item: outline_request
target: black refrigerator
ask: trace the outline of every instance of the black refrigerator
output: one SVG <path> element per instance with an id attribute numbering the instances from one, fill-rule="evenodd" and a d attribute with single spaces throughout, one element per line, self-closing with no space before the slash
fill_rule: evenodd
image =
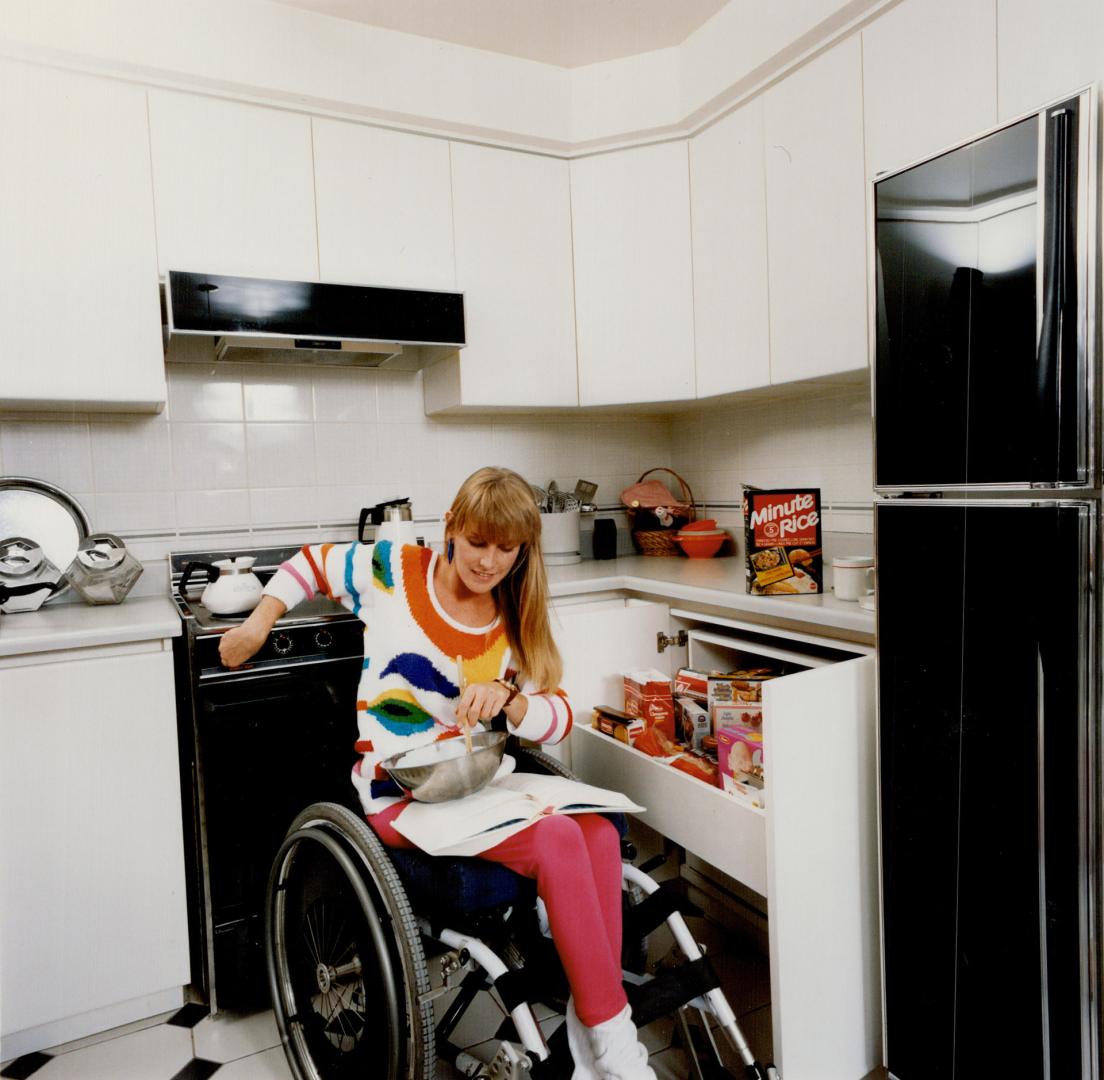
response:
<path id="1" fill-rule="evenodd" d="M 1100 1077 L 1100 808 L 1099 637 L 1100 477 L 1095 88 L 1090 88 L 925 161 L 873 180 L 872 313 L 883 979 L 886 1065 L 896 1080 L 999 1077 L 1033 1080 Z"/>

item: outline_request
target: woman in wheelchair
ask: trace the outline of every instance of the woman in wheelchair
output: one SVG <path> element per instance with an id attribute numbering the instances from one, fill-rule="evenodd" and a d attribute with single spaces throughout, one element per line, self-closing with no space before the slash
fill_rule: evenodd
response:
<path id="1" fill-rule="evenodd" d="M 536 743 L 557 743 L 571 731 L 572 707 L 558 686 L 563 667 L 549 627 L 547 580 L 541 552 L 540 515 L 529 484 L 509 469 L 483 468 L 464 481 L 445 517 L 445 555 L 417 546 L 395 547 L 390 543 L 307 546 L 281 567 L 266 587 L 263 600 L 244 623 L 223 635 L 219 652 L 226 667 L 240 666 L 260 648 L 277 618 L 288 608 L 322 591 L 363 617 L 366 624 L 364 664 L 358 691 L 358 755 L 352 778 L 369 825 L 382 843 L 395 850 L 413 846 L 393 827 L 408 803 L 380 763 L 394 754 L 477 728 L 503 712 L 511 734 Z M 549 815 L 478 856 L 534 880 L 572 994 L 566 1012 L 568 1039 L 578 1078 L 654 1080 L 646 1049 L 639 1041 L 622 981 L 622 868 L 618 830 L 600 815 Z"/>

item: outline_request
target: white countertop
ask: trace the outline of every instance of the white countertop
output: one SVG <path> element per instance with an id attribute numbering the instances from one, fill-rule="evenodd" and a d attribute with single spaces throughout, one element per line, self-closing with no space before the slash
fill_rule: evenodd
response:
<path id="1" fill-rule="evenodd" d="M 81 603 L 53 603 L 35 611 L 0 615 L 0 657 L 175 637 L 182 633 L 181 617 L 173 602 L 167 596 L 128 598 L 120 604 L 91 606 Z"/>
<path id="2" fill-rule="evenodd" d="M 548 567 L 550 590 L 554 598 L 612 591 L 626 591 L 719 610 L 756 621 L 824 628 L 851 639 L 874 642 L 875 616 L 854 603 L 837 600 L 833 594 L 801 597 L 752 597 L 745 592 L 744 563 L 740 557 L 700 559 L 631 556 L 603 561 L 586 560 L 574 565 Z M 182 626 L 179 614 L 169 597 L 136 597 L 117 605 L 92 606 L 81 603 L 55 603 L 31 612 L 0 616 L 0 657 L 173 637 L 180 635 Z"/>
<path id="3" fill-rule="evenodd" d="M 875 616 L 855 603 L 839 600 L 831 593 L 805 597 L 753 596 L 745 592 L 745 560 L 737 556 L 707 559 L 631 556 L 602 561 L 585 560 L 575 565 L 548 567 L 550 591 L 553 598 L 612 590 L 624 590 L 727 611 L 757 621 L 782 622 L 834 630 L 851 639 L 874 642 Z"/>

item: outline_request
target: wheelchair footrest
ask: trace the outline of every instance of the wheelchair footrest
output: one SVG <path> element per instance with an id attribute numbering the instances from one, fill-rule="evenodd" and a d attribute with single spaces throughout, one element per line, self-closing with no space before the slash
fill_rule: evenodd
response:
<path id="1" fill-rule="evenodd" d="M 645 937 L 664 922 L 671 913 L 678 912 L 685 916 L 696 916 L 702 914 L 701 910 L 685 897 L 676 883 L 664 882 L 657 890 L 640 902 L 628 908 L 625 914 L 623 932 L 625 940 L 633 940 Z"/>
<path id="2" fill-rule="evenodd" d="M 664 971 L 651 980 L 638 986 L 626 985 L 625 989 L 632 1007 L 633 1020 L 638 1028 L 642 1027 L 662 1016 L 671 1014 L 678 1008 L 720 985 L 720 981 L 708 958 L 704 956 L 676 968 Z"/>

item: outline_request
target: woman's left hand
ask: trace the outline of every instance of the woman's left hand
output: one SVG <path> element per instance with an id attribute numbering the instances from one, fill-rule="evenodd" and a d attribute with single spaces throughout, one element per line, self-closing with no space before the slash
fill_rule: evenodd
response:
<path id="1" fill-rule="evenodd" d="M 488 722 L 504 709 L 512 691 L 498 681 L 470 683 L 463 692 L 458 702 L 455 710 L 458 721 L 462 727 L 470 728 L 477 722 Z M 510 710 L 520 699 L 521 695 L 515 695 Z"/>

